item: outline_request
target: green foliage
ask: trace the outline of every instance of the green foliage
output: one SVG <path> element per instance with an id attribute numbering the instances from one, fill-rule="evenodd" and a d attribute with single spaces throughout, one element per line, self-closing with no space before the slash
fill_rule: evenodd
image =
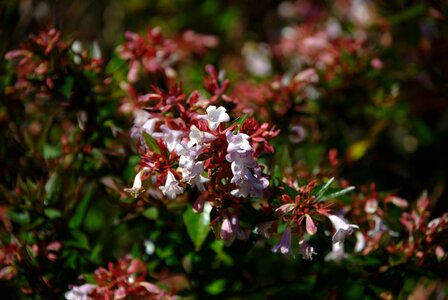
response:
<path id="1" fill-rule="evenodd" d="M 196 251 L 199 251 L 201 247 L 208 235 L 210 231 L 210 213 L 212 208 L 210 204 L 208 203 L 205 204 L 202 212 L 198 213 L 193 212 L 191 206 L 187 207 L 183 215 L 183 219 L 189 236 L 195 246 Z"/>

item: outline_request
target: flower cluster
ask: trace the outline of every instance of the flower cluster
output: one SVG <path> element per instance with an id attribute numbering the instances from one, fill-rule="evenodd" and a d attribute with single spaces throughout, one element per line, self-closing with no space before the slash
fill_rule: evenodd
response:
<path id="1" fill-rule="evenodd" d="M 176 71 L 172 68 L 178 61 L 183 60 L 193 54 L 204 54 L 208 48 L 215 47 L 218 43 L 218 39 L 210 35 L 201 35 L 190 30 L 183 33 L 180 37 L 171 38 L 165 38 L 162 34 L 160 27 L 156 27 L 147 29 L 146 38 L 134 32 L 125 32 L 126 42 L 117 48 L 118 55 L 124 60 L 129 61 L 129 70 L 127 76 L 129 82 L 136 82 L 140 76 L 140 71 L 143 70 L 145 74 L 164 74 L 167 78 L 172 78 L 176 76 Z"/>
<path id="2" fill-rule="evenodd" d="M 64 55 L 69 49 L 69 44 L 60 40 L 61 32 L 54 28 L 49 30 L 40 32 L 37 36 L 31 36 L 28 41 L 22 44 L 19 49 L 10 51 L 5 54 L 6 59 L 12 61 L 15 65 L 15 71 L 17 78 L 14 88 L 24 96 L 29 95 L 34 95 L 40 98 L 53 96 L 50 91 L 58 88 L 57 83 L 62 80 L 64 76 L 68 74 L 67 69 L 73 68 L 77 68 L 88 71 L 93 71 L 99 74 L 103 61 L 101 57 L 91 58 L 84 53 L 76 53 L 73 51 L 72 55 Z"/>
<path id="3" fill-rule="evenodd" d="M 386 247 L 387 251 L 396 256 L 400 262 L 410 259 L 414 259 L 418 265 L 424 265 L 430 263 L 431 259 L 435 259 L 439 261 L 445 260 L 447 256 L 446 251 L 448 250 L 443 248 L 444 242 L 444 233 L 448 228 L 448 213 L 444 213 L 442 216 L 429 220 L 429 199 L 425 193 L 417 200 L 415 208 L 408 212 L 403 212 L 400 221 L 407 235 L 402 237 L 404 240 L 394 241 Z"/>
<path id="4" fill-rule="evenodd" d="M 0 280 L 10 280 L 17 275 L 18 270 L 17 269 L 17 262 L 21 262 L 21 258 L 19 252 L 18 245 L 14 243 L 4 246 L 0 246 Z"/>
<path id="5" fill-rule="evenodd" d="M 330 260 L 338 261 L 345 258 L 344 245 L 345 237 L 352 234 L 354 229 L 360 228 L 356 225 L 350 224 L 342 217 L 335 214 L 330 214 L 329 204 L 323 204 L 325 192 L 334 179 L 331 179 L 327 184 L 321 187 L 316 187 L 316 181 L 311 181 L 305 186 L 299 187 L 295 182 L 291 185 L 287 185 L 288 194 L 283 194 L 281 198 L 282 205 L 276 209 L 274 215 L 282 221 L 286 226 L 282 235 L 280 242 L 272 248 L 273 253 L 279 251 L 283 254 L 289 255 L 293 255 L 294 251 L 291 245 L 292 232 L 296 233 L 299 238 L 299 252 L 302 256 L 302 258 L 311 260 L 313 255 L 316 254 L 313 247 L 308 243 L 308 239 L 317 233 L 320 216 L 328 218 L 333 226 L 335 232 L 332 238 L 333 250 L 325 257 Z M 350 191 L 353 187 L 349 187 L 343 190 L 344 193 Z M 294 200 L 289 195 L 295 195 Z"/>
<path id="6" fill-rule="evenodd" d="M 117 264 L 109 263 L 107 269 L 102 267 L 98 268 L 94 273 L 93 278 L 94 283 L 86 283 L 79 286 L 71 286 L 70 290 L 65 293 L 65 298 L 69 300 L 124 299 L 176 299 L 172 292 L 169 292 L 153 283 L 145 281 L 147 274 L 147 269 L 145 264 L 140 260 L 131 258 L 127 256 L 123 259 L 118 260 Z"/>

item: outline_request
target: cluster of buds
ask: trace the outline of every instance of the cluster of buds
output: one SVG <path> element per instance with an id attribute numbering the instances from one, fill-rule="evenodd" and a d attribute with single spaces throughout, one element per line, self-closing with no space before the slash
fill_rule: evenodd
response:
<path id="1" fill-rule="evenodd" d="M 398 235 L 396 231 L 390 229 L 388 225 L 389 208 L 396 207 L 400 209 L 404 209 L 408 206 L 408 202 L 406 200 L 393 195 L 390 195 L 386 197 L 381 197 L 376 190 L 376 186 L 373 182 L 368 189 L 365 185 L 360 187 L 360 193 L 353 195 L 353 200 L 350 213 L 351 217 L 356 220 L 363 230 L 362 231 L 358 231 L 356 235 L 357 241 L 355 248 L 355 252 L 359 252 L 363 255 L 367 255 L 372 252 L 382 247 L 382 242 Z"/>
<path id="2" fill-rule="evenodd" d="M 418 265 L 424 265 L 430 262 L 431 258 L 436 258 L 438 262 L 447 259 L 446 249 L 442 248 L 447 245 L 444 236 L 448 227 L 448 213 L 444 213 L 441 217 L 429 220 L 430 213 L 428 209 L 429 203 L 429 199 L 425 193 L 416 201 L 416 207 L 409 212 L 403 212 L 400 221 L 408 235 L 404 237 L 402 241 L 395 241 L 390 244 L 386 248 L 391 254 L 400 256 L 405 261 L 414 258 Z"/>
<path id="3" fill-rule="evenodd" d="M 145 74 L 163 74 L 168 78 L 172 78 L 176 77 L 176 71 L 172 68 L 175 64 L 193 54 L 204 54 L 208 48 L 214 47 L 218 44 L 218 40 L 215 36 L 198 34 L 190 30 L 183 33 L 180 37 L 170 38 L 163 37 L 160 27 L 156 27 L 147 29 L 146 38 L 134 32 L 125 32 L 126 42 L 117 48 L 118 55 L 124 60 L 129 61 L 129 70 L 127 76 L 128 82 L 136 82 L 140 77 L 139 73 L 143 70 Z"/>
<path id="4" fill-rule="evenodd" d="M 6 246 L 0 246 L 0 280 L 10 280 L 16 276 L 18 271 L 17 267 L 17 263 L 21 262 L 21 257 L 19 253 L 19 248 L 16 243 L 12 243 Z"/>
<path id="5" fill-rule="evenodd" d="M 443 233 L 448 227 L 448 214 L 446 213 L 439 217 L 429 221 L 429 200 L 425 192 L 416 202 L 416 208 L 409 209 L 409 204 L 407 200 L 394 195 L 390 195 L 382 196 L 376 191 L 375 184 L 372 183 L 369 188 L 362 186 L 359 193 L 353 196 L 353 201 L 350 208 L 350 217 L 357 221 L 361 228 L 356 234 L 357 242 L 355 246 L 355 251 L 363 255 L 368 255 L 377 251 L 386 251 L 391 255 L 392 259 L 395 263 L 401 263 L 413 258 L 418 265 L 424 265 L 430 262 L 434 257 L 438 262 L 447 258 L 444 247 L 445 243 L 441 238 Z M 401 210 L 401 218 L 397 220 L 394 216 L 398 213 L 397 210 Z"/>
<path id="6" fill-rule="evenodd" d="M 28 246 L 24 243 L 13 242 L 4 246 L 0 244 L 0 281 L 8 281 L 14 283 L 18 283 L 25 277 L 29 275 L 29 273 L 33 273 L 40 285 L 36 285 L 31 283 L 25 285 L 19 284 L 18 285 L 23 293 L 30 295 L 36 292 L 36 290 L 43 287 L 48 288 L 52 288 L 51 275 L 43 271 L 47 267 L 54 264 L 59 258 L 62 247 L 62 243 L 58 241 L 53 241 L 48 243 L 41 241 Z"/>
<path id="7" fill-rule="evenodd" d="M 71 56 L 66 54 L 69 49 L 69 44 L 60 40 L 61 32 L 53 28 L 49 30 L 40 32 L 37 36 L 31 36 L 28 41 L 20 45 L 19 49 L 10 51 L 5 54 L 6 59 L 12 61 L 15 65 L 15 71 L 17 78 L 14 88 L 25 95 L 36 95 L 40 97 L 51 97 L 51 91 L 57 87 L 56 81 L 63 79 L 64 74 L 61 74 L 65 68 L 70 68 L 76 65 L 84 70 L 90 71 L 99 72 L 103 62 L 100 57 L 94 58 L 90 58 L 86 55 L 77 54 L 74 50 Z"/>
<path id="8" fill-rule="evenodd" d="M 274 52 L 281 57 L 287 57 L 296 68 L 300 70 L 304 67 L 311 67 L 315 68 L 321 73 L 325 74 L 325 79 L 330 80 L 338 73 L 345 69 L 350 67 L 341 63 L 343 52 L 350 55 L 356 55 L 359 50 L 363 48 L 363 43 L 366 41 L 364 37 L 357 38 L 347 37 L 343 37 L 340 31 L 336 33 L 327 29 L 317 30 L 315 24 L 306 24 L 296 27 L 288 27 L 283 29 L 281 39 L 278 45 L 274 48 Z"/>
<path id="9" fill-rule="evenodd" d="M 235 85 L 232 95 L 232 99 L 235 105 L 235 110 L 242 113 L 251 114 L 256 114 L 260 119 L 267 120 L 274 120 L 280 117 L 284 117 L 288 114 L 298 114 L 306 109 L 307 100 L 313 100 L 317 92 L 310 93 L 310 89 L 314 89 L 313 85 L 319 82 L 319 76 L 314 68 L 308 68 L 295 74 L 294 76 L 288 75 L 263 82 L 258 84 L 254 84 L 249 82 L 240 82 Z"/>
<path id="10" fill-rule="evenodd" d="M 159 300 L 176 299 L 172 293 L 165 290 L 155 284 L 145 281 L 147 274 L 147 266 L 140 260 L 126 257 L 123 259 L 118 260 L 117 264 L 109 263 L 107 269 L 102 267 L 98 268 L 94 273 L 93 279 L 95 283 L 88 283 L 78 286 L 73 286 L 65 294 L 66 300 L 84 300 L 107 299 L 155 299 Z"/>
<path id="11" fill-rule="evenodd" d="M 335 232 L 332 238 L 332 250 L 325 258 L 329 260 L 339 261 L 347 256 L 344 251 L 344 243 L 346 236 L 351 235 L 355 229 L 360 228 L 356 225 L 350 224 L 341 216 L 330 213 L 330 205 L 323 202 L 328 197 L 334 197 L 336 194 L 325 196 L 325 192 L 332 183 L 334 179 L 330 179 L 324 186 L 318 188 L 315 181 L 310 182 L 304 186 L 299 187 L 296 183 L 287 184 L 287 189 L 291 194 L 295 195 L 294 200 L 289 194 L 283 194 L 281 198 L 282 205 L 276 209 L 274 214 L 282 223 L 286 225 L 279 243 L 272 248 L 273 253 L 279 251 L 283 254 L 291 256 L 294 252 L 293 247 L 291 245 L 292 233 L 295 233 L 299 238 L 299 254 L 301 254 L 303 259 L 310 260 L 316 253 L 313 246 L 308 243 L 308 239 L 317 233 L 318 227 L 321 217 L 328 218 L 333 226 Z M 341 194 L 345 193 L 353 189 L 351 186 L 337 193 Z"/>

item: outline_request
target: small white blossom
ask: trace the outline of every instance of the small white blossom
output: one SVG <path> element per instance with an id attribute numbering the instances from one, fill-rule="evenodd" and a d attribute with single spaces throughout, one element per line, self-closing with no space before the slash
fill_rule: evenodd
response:
<path id="1" fill-rule="evenodd" d="M 204 183 L 209 182 L 210 180 L 202 175 L 202 174 L 204 170 L 204 163 L 201 161 L 196 163 L 192 169 L 191 172 L 183 172 L 183 181 L 186 182 L 192 186 L 196 186 L 200 191 L 205 191 Z"/>
<path id="2" fill-rule="evenodd" d="M 316 254 L 318 254 L 314 251 L 314 247 L 310 246 L 305 240 L 301 240 L 299 243 L 299 254 L 301 254 L 303 259 L 308 260 L 312 260 L 312 256 Z"/>
<path id="3" fill-rule="evenodd" d="M 242 153 L 250 151 L 254 151 L 250 144 L 248 140 L 249 136 L 245 134 L 239 132 L 235 135 L 230 131 L 226 132 L 226 136 L 228 144 L 227 152 L 231 153 L 234 152 L 238 152 Z"/>
<path id="4" fill-rule="evenodd" d="M 85 285 L 78 286 L 74 286 L 68 291 L 64 295 L 67 300 L 88 300 L 93 299 L 88 296 L 97 286 L 98 285 L 88 284 L 83 284 Z"/>
<path id="5" fill-rule="evenodd" d="M 201 145 L 199 144 L 206 143 L 215 139 L 216 139 L 216 137 L 208 132 L 204 132 L 200 130 L 194 125 L 192 125 L 190 129 L 190 133 L 189 135 L 190 141 L 188 142 L 188 146 Z"/>
<path id="6" fill-rule="evenodd" d="M 377 215 L 373 215 L 373 217 L 372 217 L 375 223 L 375 227 L 367 232 L 368 236 L 373 237 L 374 237 L 379 234 L 381 234 L 385 232 L 387 232 L 392 235 L 394 235 L 394 232 L 390 230 L 389 229 L 388 227 L 381 218 Z"/>
<path id="7" fill-rule="evenodd" d="M 332 251 L 326 255 L 325 260 L 328 261 L 332 261 L 339 262 L 344 259 L 347 258 L 347 255 L 344 250 L 344 244 L 342 243 L 333 243 L 332 246 Z"/>
<path id="8" fill-rule="evenodd" d="M 183 189 L 178 184 L 178 182 L 170 171 L 168 171 L 167 174 L 166 182 L 164 186 L 160 186 L 159 188 L 162 192 L 165 195 L 171 200 L 175 199 L 177 196 L 183 193 Z"/>
<path id="9" fill-rule="evenodd" d="M 357 241 L 355 245 L 354 252 L 360 252 L 365 248 L 366 244 L 366 240 L 363 234 L 359 231 L 358 230 L 355 234 Z"/>
<path id="10" fill-rule="evenodd" d="M 175 148 L 175 152 L 179 155 L 179 164 L 180 168 L 185 169 L 189 171 L 194 167 L 195 161 L 197 158 L 201 153 L 203 149 L 204 148 L 200 145 L 192 146 L 187 146 L 189 145 L 185 142 L 181 142 L 177 144 Z"/>
<path id="11" fill-rule="evenodd" d="M 173 151 L 180 142 L 181 139 L 184 134 L 184 132 L 176 130 L 173 130 L 169 128 L 165 125 L 163 125 L 159 128 L 162 130 L 163 134 L 163 138 L 166 145 L 167 145 L 168 151 Z"/>
<path id="12" fill-rule="evenodd" d="M 142 186 L 142 177 L 151 170 L 147 167 L 144 167 L 141 171 L 137 173 L 134 179 L 133 185 L 132 188 L 127 188 L 123 190 L 131 194 L 132 197 L 136 198 L 145 191 L 143 187 Z"/>
<path id="13" fill-rule="evenodd" d="M 370 214 L 374 214 L 376 211 L 378 207 L 378 202 L 377 200 L 373 198 L 366 201 L 364 209 L 366 213 Z"/>
<path id="14" fill-rule="evenodd" d="M 221 226 L 220 236 L 223 241 L 225 242 L 226 246 L 230 246 L 234 241 L 236 237 L 237 238 L 241 240 L 243 240 L 247 239 L 247 236 L 244 231 L 240 228 L 238 216 L 232 216 L 230 219 L 226 217 L 224 219 Z"/>
<path id="15" fill-rule="evenodd" d="M 226 109 L 222 106 L 218 108 L 215 107 L 217 106 L 209 106 L 206 111 L 208 115 L 198 115 L 197 117 L 199 118 L 206 119 L 208 123 L 210 130 L 216 130 L 220 124 L 221 123 L 230 121 L 230 116 L 226 113 Z"/>
<path id="16" fill-rule="evenodd" d="M 339 217 L 335 215 L 329 215 L 328 217 L 332 223 L 333 226 L 336 232 L 335 233 L 332 238 L 333 244 L 338 243 L 343 243 L 345 239 L 346 236 L 352 234 L 354 228 L 359 228 L 359 226 L 353 224 L 349 224 Z"/>

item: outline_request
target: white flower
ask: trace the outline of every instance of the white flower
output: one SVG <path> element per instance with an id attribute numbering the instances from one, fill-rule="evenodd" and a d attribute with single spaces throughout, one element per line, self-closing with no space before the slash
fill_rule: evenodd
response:
<path id="1" fill-rule="evenodd" d="M 126 188 L 123 190 L 131 194 L 132 197 L 136 198 L 140 195 L 145 191 L 143 187 L 142 186 L 142 177 L 151 170 L 147 167 L 144 167 L 141 171 L 137 173 L 134 179 L 133 185 L 132 188 Z"/>
<path id="2" fill-rule="evenodd" d="M 244 58 L 244 62 L 247 70 L 253 75 L 263 77 L 269 76 L 272 71 L 272 66 L 270 60 L 270 52 L 269 48 L 266 44 L 262 44 L 246 43 L 243 48 L 242 53 Z"/>
<path id="3" fill-rule="evenodd" d="M 241 179 L 237 189 L 231 191 L 231 194 L 236 197 L 246 197 L 249 195 L 252 197 L 261 197 L 263 194 L 262 190 L 266 188 L 269 183 L 267 179 L 261 176 L 255 168 L 254 172 L 256 177 L 249 171 L 245 172 Z"/>
<path id="4" fill-rule="evenodd" d="M 370 214 L 374 214 L 376 211 L 378 207 L 378 201 L 374 198 L 373 198 L 366 201 L 364 209 L 366 213 Z"/>
<path id="5" fill-rule="evenodd" d="M 354 252 L 360 252 L 365 248 L 366 244 L 366 240 L 363 234 L 359 231 L 358 230 L 355 234 L 357 241 L 355 245 Z"/>
<path id="6" fill-rule="evenodd" d="M 246 197 L 249 195 L 252 197 L 259 197 L 263 195 L 262 190 L 268 186 L 268 180 L 261 175 L 261 168 L 257 166 L 257 163 L 252 155 L 254 151 L 248 140 L 249 136 L 238 132 L 235 136 L 232 132 L 228 131 L 226 134 L 228 144 L 227 151 L 226 160 L 231 163 L 231 168 L 233 175 L 231 183 L 237 184 L 238 188 L 231 191 L 231 194 L 236 197 Z"/>
<path id="7" fill-rule="evenodd" d="M 305 240 L 301 240 L 299 243 L 299 254 L 301 254 L 303 259 L 308 260 L 312 260 L 312 256 L 316 254 L 318 254 L 314 251 L 314 247 L 310 246 Z"/>
<path id="8" fill-rule="evenodd" d="M 342 243 L 333 243 L 332 246 L 332 251 L 326 255 L 325 260 L 328 261 L 332 261 L 339 262 L 344 259 L 347 258 L 347 255 L 344 250 L 344 244 Z"/>
<path id="9" fill-rule="evenodd" d="M 233 215 L 229 221 L 229 218 L 225 217 L 221 226 L 220 236 L 222 240 L 224 240 L 226 246 L 230 246 L 234 241 L 236 237 L 237 238 L 241 240 L 245 240 L 247 237 L 244 231 L 240 228 L 239 221 L 238 217 Z"/>
<path id="10" fill-rule="evenodd" d="M 215 107 L 217 106 L 209 106 L 206 111 L 208 115 L 198 115 L 198 118 L 205 119 L 207 120 L 210 130 L 216 130 L 218 127 L 220 123 L 230 121 L 230 116 L 226 113 L 226 109 L 222 106 L 218 108 Z"/>
<path id="11" fill-rule="evenodd" d="M 200 155 L 203 148 L 203 147 L 199 145 L 193 146 L 189 146 L 186 142 L 182 142 L 177 144 L 175 148 L 175 152 L 180 156 L 179 161 L 179 166 L 183 169 L 185 169 L 189 171 L 193 169 L 195 161 L 196 158 Z"/>
<path id="12" fill-rule="evenodd" d="M 227 152 L 229 153 L 236 152 L 244 152 L 253 151 L 253 149 L 250 144 L 248 140 L 249 136 L 245 134 L 239 132 L 235 135 L 230 131 L 226 132 L 226 136 L 228 144 Z"/>
<path id="13" fill-rule="evenodd" d="M 64 296 L 68 300 L 88 300 L 93 299 L 88 296 L 97 286 L 98 285 L 88 284 L 83 284 L 85 285 L 77 286 L 73 286 L 71 290 L 67 291 Z"/>
<path id="14" fill-rule="evenodd" d="M 210 181 L 209 179 L 203 176 L 202 175 L 202 174 L 204 170 L 204 163 L 201 161 L 196 163 L 190 172 L 183 172 L 183 181 L 186 182 L 192 186 L 196 186 L 200 191 L 205 191 L 205 188 L 203 184 Z"/>
<path id="15" fill-rule="evenodd" d="M 373 215 L 373 217 L 372 217 L 375 223 L 375 224 L 374 228 L 368 231 L 367 233 L 370 237 L 374 237 L 385 232 L 388 232 L 388 230 L 390 234 L 393 231 L 390 231 L 386 224 L 383 221 L 378 215 Z M 393 233 L 392 234 L 393 236 Z"/>
<path id="16" fill-rule="evenodd" d="M 190 133 L 189 135 L 190 141 L 188 142 L 188 146 L 200 145 L 200 144 L 208 142 L 213 140 L 217 138 L 216 137 L 208 132 L 204 132 L 200 130 L 194 125 L 192 125 L 190 129 Z"/>
<path id="17" fill-rule="evenodd" d="M 170 152 L 173 151 L 180 142 L 181 139 L 184 134 L 184 132 L 183 131 L 173 130 L 169 128 L 165 125 L 163 125 L 159 128 L 161 129 L 163 133 L 163 137 L 164 141 L 167 146 L 167 147 Z"/>
<path id="18" fill-rule="evenodd" d="M 160 186 L 159 188 L 162 192 L 165 195 L 171 200 L 175 199 L 177 195 L 179 195 L 183 193 L 183 189 L 178 184 L 178 182 L 170 171 L 168 171 L 167 174 L 166 182 L 164 186 Z"/>
<path id="19" fill-rule="evenodd" d="M 337 243 L 341 243 L 341 245 L 344 241 L 346 236 L 351 234 L 353 232 L 353 228 L 359 228 L 359 226 L 353 224 L 349 224 L 339 217 L 335 215 L 329 215 L 328 217 L 332 223 L 332 224 L 336 231 L 332 238 L 333 244 Z"/>
<path id="20" fill-rule="evenodd" d="M 132 129 L 131 130 L 131 137 L 133 138 L 137 137 L 141 137 L 143 131 L 144 131 L 152 136 L 156 128 L 157 123 L 162 120 L 159 118 L 153 117 L 152 115 L 147 112 L 143 110 L 137 110 L 134 114 L 134 125 Z"/>
<path id="21" fill-rule="evenodd" d="M 256 162 L 252 155 L 252 152 L 231 152 L 226 155 L 226 160 L 230 162 L 232 162 L 232 171 L 233 173 L 241 171 L 245 168 L 253 168 L 256 166 Z"/>

